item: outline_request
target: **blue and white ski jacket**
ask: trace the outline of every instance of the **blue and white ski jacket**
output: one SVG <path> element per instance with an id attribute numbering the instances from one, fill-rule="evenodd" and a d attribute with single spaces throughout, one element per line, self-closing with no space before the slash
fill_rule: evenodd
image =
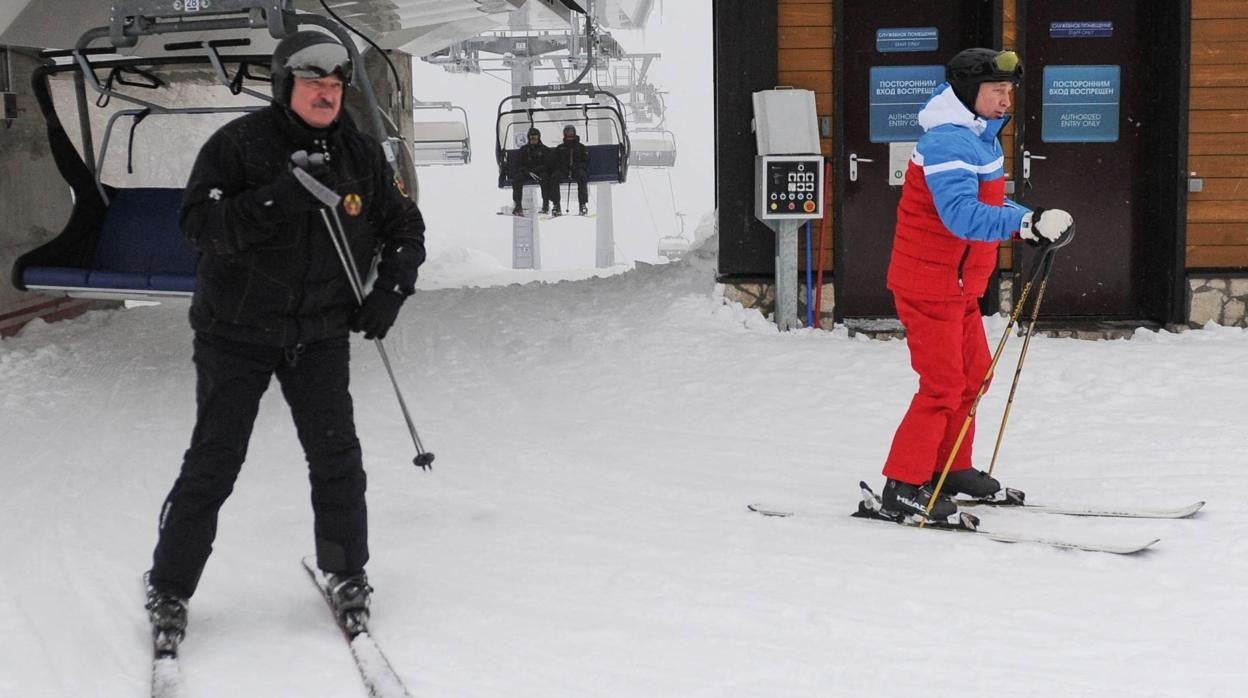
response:
<path id="1" fill-rule="evenodd" d="M 919 113 L 918 119 L 925 132 L 918 141 L 909 162 L 898 209 L 893 248 L 888 274 L 888 288 L 913 298 L 937 300 L 961 296 L 980 297 L 997 265 L 998 242 L 1012 238 L 1028 209 L 1004 197 L 1003 153 L 997 136 L 1010 117 L 987 120 L 977 116 L 958 100 L 948 83 L 940 85 Z"/>

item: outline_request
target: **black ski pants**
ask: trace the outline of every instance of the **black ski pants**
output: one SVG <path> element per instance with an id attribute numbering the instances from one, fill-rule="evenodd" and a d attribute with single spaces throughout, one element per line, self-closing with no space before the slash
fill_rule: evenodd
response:
<path id="1" fill-rule="evenodd" d="M 534 173 L 543 178 L 537 183 L 526 172 L 520 172 L 513 179 L 513 201 L 516 206 L 522 206 L 523 190 L 524 186 L 536 183 L 540 185 L 540 190 L 544 208 L 549 201 L 557 198 L 557 184 L 543 173 L 539 171 Z"/>
<path id="2" fill-rule="evenodd" d="M 566 178 L 572 179 L 576 186 L 578 204 L 584 207 L 588 202 L 588 175 L 586 171 L 582 170 L 577 170 L 570 173 L 564 173 L 560 175 L 556 175 L 556 182 L 551 200 L 557 205 L 561 205 L 562 201 L 561 194 L 562 186 L 559 182 Z"/>
<path id="3" fill-rule="evenodd" d="M 308 463 L 318 565 L 327 572 L 351 572 L 362 570 L 368 559 L 367 535 L 366 482 L 360 447 L 355 431 L 352 400 L 349 391 L 349 339 L 345 336 L 289 348 L 269 347 L 238 342 L 205 333 L 195 334 L 193 358 L 197 373 L 197 420 L 181 470 L 161 510 L 158 541 L 154 552 L 151 582 L 157 589 L 187 598 L 193 595 L 212 548 L 220 509 L 231 492 L 244 461 L 260 402 L 272 376 L 276 376 L 296 427 Z"/>

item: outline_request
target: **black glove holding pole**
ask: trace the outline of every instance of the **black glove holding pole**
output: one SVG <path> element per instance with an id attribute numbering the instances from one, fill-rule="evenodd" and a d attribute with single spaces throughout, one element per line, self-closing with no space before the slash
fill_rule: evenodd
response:
<path id="1" fill-rule="evenodd" d="M 299 181 L 294 172 L 294 168 L 302 169 L 331 191 L 336 188 L 336 175 L 327 163 L 324 154 L 319 153 L 309 156 L 306 151 L 298 151 L 291 155 L 292 168 L 277 177 L 261 191 L 261 201 L 264 206 L 273 210 L 275 215 L 280 218 L 296 214 L 302 214 L 325 205 Z"/>
<path id="2" fill-rule="evenodd" d="M 351 330 L 363 333 L 365 339 L 383 339 L 396 320 L 406 296 L 398 291 L 375 287 L 366 297 L 363 303 L 352 318 Z"/>

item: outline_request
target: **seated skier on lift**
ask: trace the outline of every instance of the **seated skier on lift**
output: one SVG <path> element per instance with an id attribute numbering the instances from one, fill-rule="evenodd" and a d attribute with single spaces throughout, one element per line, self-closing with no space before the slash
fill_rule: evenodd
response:
<path id="1" fill-rule="evenodd" d="M 523 188 L 526 184 L 537 183 L 541 186 L 543 204 L 541 211 L 544 215 L 549 213 L 550 190 L 557 189 L 557 180 L 548 176 L 551 149 L 541 142 L 541 133 L 535 126 L 527 131 L 527 143 L 520 148 L 513 165 L 512 177 L 513 181 L 513 215 L 519 216 L 523 215 L 522 199 Z"/>
<path id="2" fill-rule="evenodd" d="M 581 142 L 574 125 L 568 124 L 563 127 L 563 141 L 554 149 L 550 171 L 553 184 L 552 200 L 554 201 L 553 216 L 561 216 L 561 194 L 559 184 L 565 177 L 576 181 L 580 216 L 588 215 L 588 173 L 589 157 L 588 148 Z"/>

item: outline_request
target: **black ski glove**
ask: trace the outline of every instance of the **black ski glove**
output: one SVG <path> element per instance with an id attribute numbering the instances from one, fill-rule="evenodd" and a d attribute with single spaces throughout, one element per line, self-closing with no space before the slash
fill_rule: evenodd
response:
<path id="1" fill-rule="evenodd" d="M 296 178 L 292 170 L 276 178 L 271 188 L 277 197 L 273 205 L 282 206 L 286 210 L 292 212 L 302 212 L 314 209 L 325 205 Z M 292 154 L 290 158 L 292 166 L 302 169 L 330 190 L 336 190 L 337 178 L 335 173 L 328 163 L 328 156 L 322 153 L 311 154 L 301 150 Z"/>
<path id="2" fill-rule="evenodd" d="M 378 288 L 374 288 L 366 297 L 362 305 L 357 311 L 351 321 L 351 330 L 363 333 L 365 339 L 383 339 L 393 324 L 406 297 L 399 292 Z"/>
<path id="3" fill-rule="evenodd" d="M 260 191 L 261 206 L 274 211 L 280 217 L 304 213 L 324 206 L 295 176 L 292 170 L 275 177 L 272 183 Z M 327 165 L 305 167 L 306 171 L 327 187 L 333 190 L 335 183 L 334 173 Z"/>

